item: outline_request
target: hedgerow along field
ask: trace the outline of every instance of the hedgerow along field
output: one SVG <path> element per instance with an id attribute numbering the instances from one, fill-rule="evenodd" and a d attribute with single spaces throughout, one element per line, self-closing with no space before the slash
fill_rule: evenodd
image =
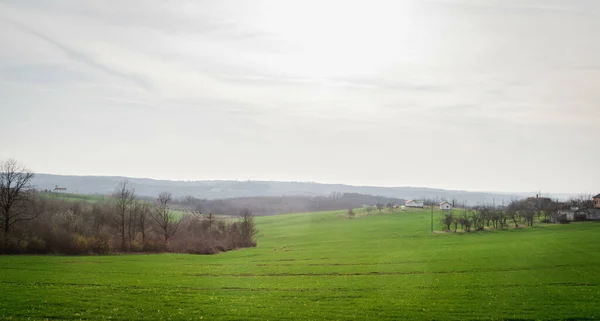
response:
<path id="1" fill-rule="evenodd" d="M 537 225 L 531 228 L 469 233 L 431 233 L 429 210 L 416 210 L 390 213 L 386 210 L 379 214 L 348 219 L 343 211 L 260 217 L 256 219 L 261 232 L 257 247 L 210 256 L 174 254 L 97 256 L 0 256 L 0 319 L 99 319 L 192 320 L 205 319 L 248 320 L 372 320 L 376 319 L 463 320 L 479 319 L 498 320 L 584 320 L 600 318 L 600 224 L 588 222 L 563 225 Z M 439 216 L 436 212 L 436 229 L 440 231 Z"/>

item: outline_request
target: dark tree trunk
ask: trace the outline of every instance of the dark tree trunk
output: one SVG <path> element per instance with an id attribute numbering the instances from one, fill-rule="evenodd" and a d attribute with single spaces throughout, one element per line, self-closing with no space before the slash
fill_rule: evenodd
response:
<path id="1" fill-rule="evenodd" d="M 121 242 L 122 240 L 121 247 L 122 251 L 126 251 L 125 231 L 125 219 L 124 212 L 123 215 L 121 217 Z"/>
<path id="2" fill-rule="evenodd" d="M 9 235 L 9 216 L 5 214 L 5 217 L 3 218 L 4 222 L 4 229 L 3 227 L 4 232 L 3 249 L 4 253 L 8 253 Z"/>

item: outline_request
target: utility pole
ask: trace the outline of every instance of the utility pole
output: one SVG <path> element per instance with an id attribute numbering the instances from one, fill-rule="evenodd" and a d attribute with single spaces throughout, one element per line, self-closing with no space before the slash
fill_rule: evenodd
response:
<path id="1" fill-rule="evenodd" d="M 433 225 L 433 202 L 431 205 L 431 233 L 433 233 L 434 226 Z"/>

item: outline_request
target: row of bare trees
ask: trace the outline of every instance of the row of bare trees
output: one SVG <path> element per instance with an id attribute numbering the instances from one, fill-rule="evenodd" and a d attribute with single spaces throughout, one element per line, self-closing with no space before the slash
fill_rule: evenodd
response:
<path id="1" fill-rule="evenodd" d="M 548 220 L 551 218 L 557 218 L 558 211 L 561 205 L 559 203 L 550 201 L 548 202 L 539 201 L 535 199 L 520 200 L 512 201 L 508 206 L 499 208 L 491 206 L 477 206 L 465 209 L 463 213 L 451 212 L 443 213 L 440 221 L 443 225 L 445 230 L 456 232 L 458 228 L 467 232 L 475 230 L 482 230 L 486 227 L 490 227 L 504 229 L 512 225 L 516 228 L 520 228 L 519 224 L 529 226 L 533 226 L 536 220 Z"/>
<path id="2" fill-rule="evenodd" d="M 35 191 L 30 184 L 34 174 L 26 168 L 13 160 L 0 163 L 0 213 L 2 233 L 2 243 L 0 247 L 2 253 L 48 253 L 81 254 L 121 252 L 161 252 L 166 251 L 211 254 L 238 248 L 255 246 L 257 233 L 252 212 L 248 207 L 240 211 L 238 220 L 230 219 L 216 219 L 211 213 L 207 216 L 199 212 L 174 212 L 170 207 L 173 199 L 170 193 L 164 192 L 151 201 L 136 197 L 135 190 L 127 181 L 121 182 L 116 188 L 112 198 L 100 202 L 92 203 L 70 200 Z"/>
<path id="3" fill-rule="evenodd" d="M 113 195 L 115 213 L 112 217 L 111 225 L 113 226 L 120 239 L 120 251 L 131 251 L 136 238 L 141 238 L 141 244 L 145 246 L 149 230 L 152 229 L 153 233 L 160 238 L 165 245 L 169 245 L 169 239 L 177 232 L 182 221 L 180 216 L 176 215 L 169 207 L 172 200 L 172 195 L 167 192 L 160 193 L 156 199 L 151 203 L 136 199 L 135 190 L 127 180 L 123 180 L 117 187 Z"/>

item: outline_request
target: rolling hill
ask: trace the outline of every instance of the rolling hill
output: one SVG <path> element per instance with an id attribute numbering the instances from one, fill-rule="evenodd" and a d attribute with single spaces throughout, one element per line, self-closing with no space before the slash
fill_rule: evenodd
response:
<path id="1" fill-rule="evenodd" d="M 112 193 L 119 182 L 126 178 L 134 186 L 138 195 L 145 196 L 155 196 L 164 191 L 170 191 L 175 197 L 190 196 L 206 199 L 218 199 L 244 197 L 277 196 L 325 196 L 335 192 L 340 193 L 355 193 L 405 199 L 455 199 L 461 203 L 465 201 L 470 204 L 500 202 L 524 197 L 521 193 L 510 194 L 483 192 L 476 192 L 416 187 L 393 187 L 357 186 L 338 184 L 324 184 L 309 182 L 248 181 L 180 181 L 158 180 L 143 178 L 131 178 L 112 176 L 75 176 L 44 174 L 36 174 L 33 183 L 35 187 L 42 190 L 47 189 L 53 189 L 56 185 L 67 188 L 69 192 L 85 194 L 100 194 L 104 195 Z"/>

